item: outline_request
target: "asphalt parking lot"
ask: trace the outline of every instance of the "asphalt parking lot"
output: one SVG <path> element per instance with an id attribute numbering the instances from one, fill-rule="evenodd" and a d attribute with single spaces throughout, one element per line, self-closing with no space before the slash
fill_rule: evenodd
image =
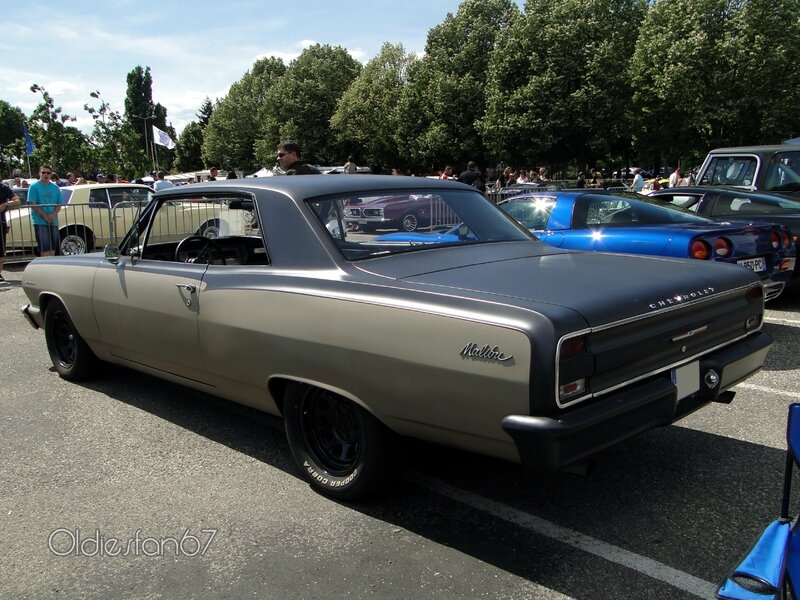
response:
<path id="1" fill-rule="evenodd" d="M 672 426 L 649 432 L 603 453 L 591 474 L 526 472 L 516 465 L 418 443 L 406 445 L 406 471 L 391 494 L 379 501 L 347 505 L 313 494 L 294 466 L 279 420 L 121 368 L 109 366 L 101 377 L 80 385 L 61 380 L 51 368 L 42 332 L 31 329 L 17 309 L 25 302 L 17 269 L 0 290 L 0 330 L 3 336 L 0 431 L 1 598 L 402 598 L 681 599 L 712 598 L 715 586 L 779 510 L 787 404 L 799 400 L 800 294 L 769 303 L 765 328 L 776 339 L 763 371 L 740 386 L 732 405 L 713 404 Z"/>

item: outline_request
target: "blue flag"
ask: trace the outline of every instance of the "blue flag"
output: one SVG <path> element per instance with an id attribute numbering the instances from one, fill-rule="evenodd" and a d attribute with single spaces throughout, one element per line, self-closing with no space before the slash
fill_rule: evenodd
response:
<path id="1" fill-rule="evenodd" d="M 26 152 L 27 156 L 31 156 L 35 150 L 35 146 L 29 134 L 26 124 L 23 121 L 22 126 L 22 131 L 25 142 Z"/>

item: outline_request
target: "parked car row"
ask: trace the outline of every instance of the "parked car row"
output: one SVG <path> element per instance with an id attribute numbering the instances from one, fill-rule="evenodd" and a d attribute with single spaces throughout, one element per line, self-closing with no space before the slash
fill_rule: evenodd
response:
<path id="1" fill-rule="evenodd" d="M 25 270 L 22 287 L 29 301 L 22 312 L 33 327 L 42 329 L 54 369 L 67 381 L 92 377 L 104 362 L 117 363 L 283 417 L 299 473 L 319 492 L 349 501 L 402 483 L 402 453 L 396 450 L 399 438 L 409 436 L 552 470 L 582 461 L 640 432 L 675 421 L 713 401 L 731 402 L 734 386 L 760 369 L 773 340 L 763 330 L 764 288 L 757 272 L 715 261 L 573 250 L 544 243 L 471 187 L 454 182 L 418 178 L 297 176 L 211 182 L 163 190 L 136 216 L 126 236 L 100 254 L 35 259 Z M 457 225 L 455 240 L 434 244 L 382 243 L 377 235 L 347 231 L 348 208 L 390 198 L 428 205 L 427 227 L 443 221 Z M 612 197 L 616 205 L 585 212 L 586 224 L 612 222 L 619 213 L 643 216 L 626 198 Z M 528 199 L 547 210 L 546 227 L 560 226 L 564 238 L 575 222 L 547 196 Z M 202 235 L 196 217 L 166 231 L 176 214 L 198 215 L 219 226 L 213 237 Z M 739 249 L 739 229 L 731 233 L 733 258 L 770 257 L 758 247 Z M 705 222 L 698 224 L 697 236 L 719 235 Z"/>

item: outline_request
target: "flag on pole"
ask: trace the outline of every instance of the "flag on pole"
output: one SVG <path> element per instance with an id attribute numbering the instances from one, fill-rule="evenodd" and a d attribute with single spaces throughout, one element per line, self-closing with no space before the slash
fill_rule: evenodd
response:
<path id="1" fill-rule="evenodd" d="M 22 126 L 22 131 L 25 142 L 26 152 L 26 156 L 31 156 L 35 150 L 35 146 L 29 134 L 26 124 L 23 121 Z"/>
<path id="2" fill-rule="evenodd" d="M 160 129 L 153 125 L 152 127 L 154 142 L 156 144 L 167 147 L 169 149 L 175 149 L 175 142 L 170 138 L 168 134 Z"/>

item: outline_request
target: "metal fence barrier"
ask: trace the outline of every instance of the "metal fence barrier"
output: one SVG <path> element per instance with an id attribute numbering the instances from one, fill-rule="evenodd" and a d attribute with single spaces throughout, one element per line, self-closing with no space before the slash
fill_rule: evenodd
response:
<path id="1" fill-rule="evenodd" d="M 80 254 L 101 249 L 107 244 L 120 242 L 146 203 L 142 201 L 124 201 L 118 203 L 110 210 L 106 204 L 93 202 L 62 205 L 57 218 L 60 240 L 56 254 Z M 38 252 L 34 226 L 31 216 L 33 210 L 30 205 L 26 205 L 6 211 L 7 230 L 5 235 L 6 263 L 29 261 L 39 254 Z M 56 205 L 40 205 L 45 209 Z"/>

